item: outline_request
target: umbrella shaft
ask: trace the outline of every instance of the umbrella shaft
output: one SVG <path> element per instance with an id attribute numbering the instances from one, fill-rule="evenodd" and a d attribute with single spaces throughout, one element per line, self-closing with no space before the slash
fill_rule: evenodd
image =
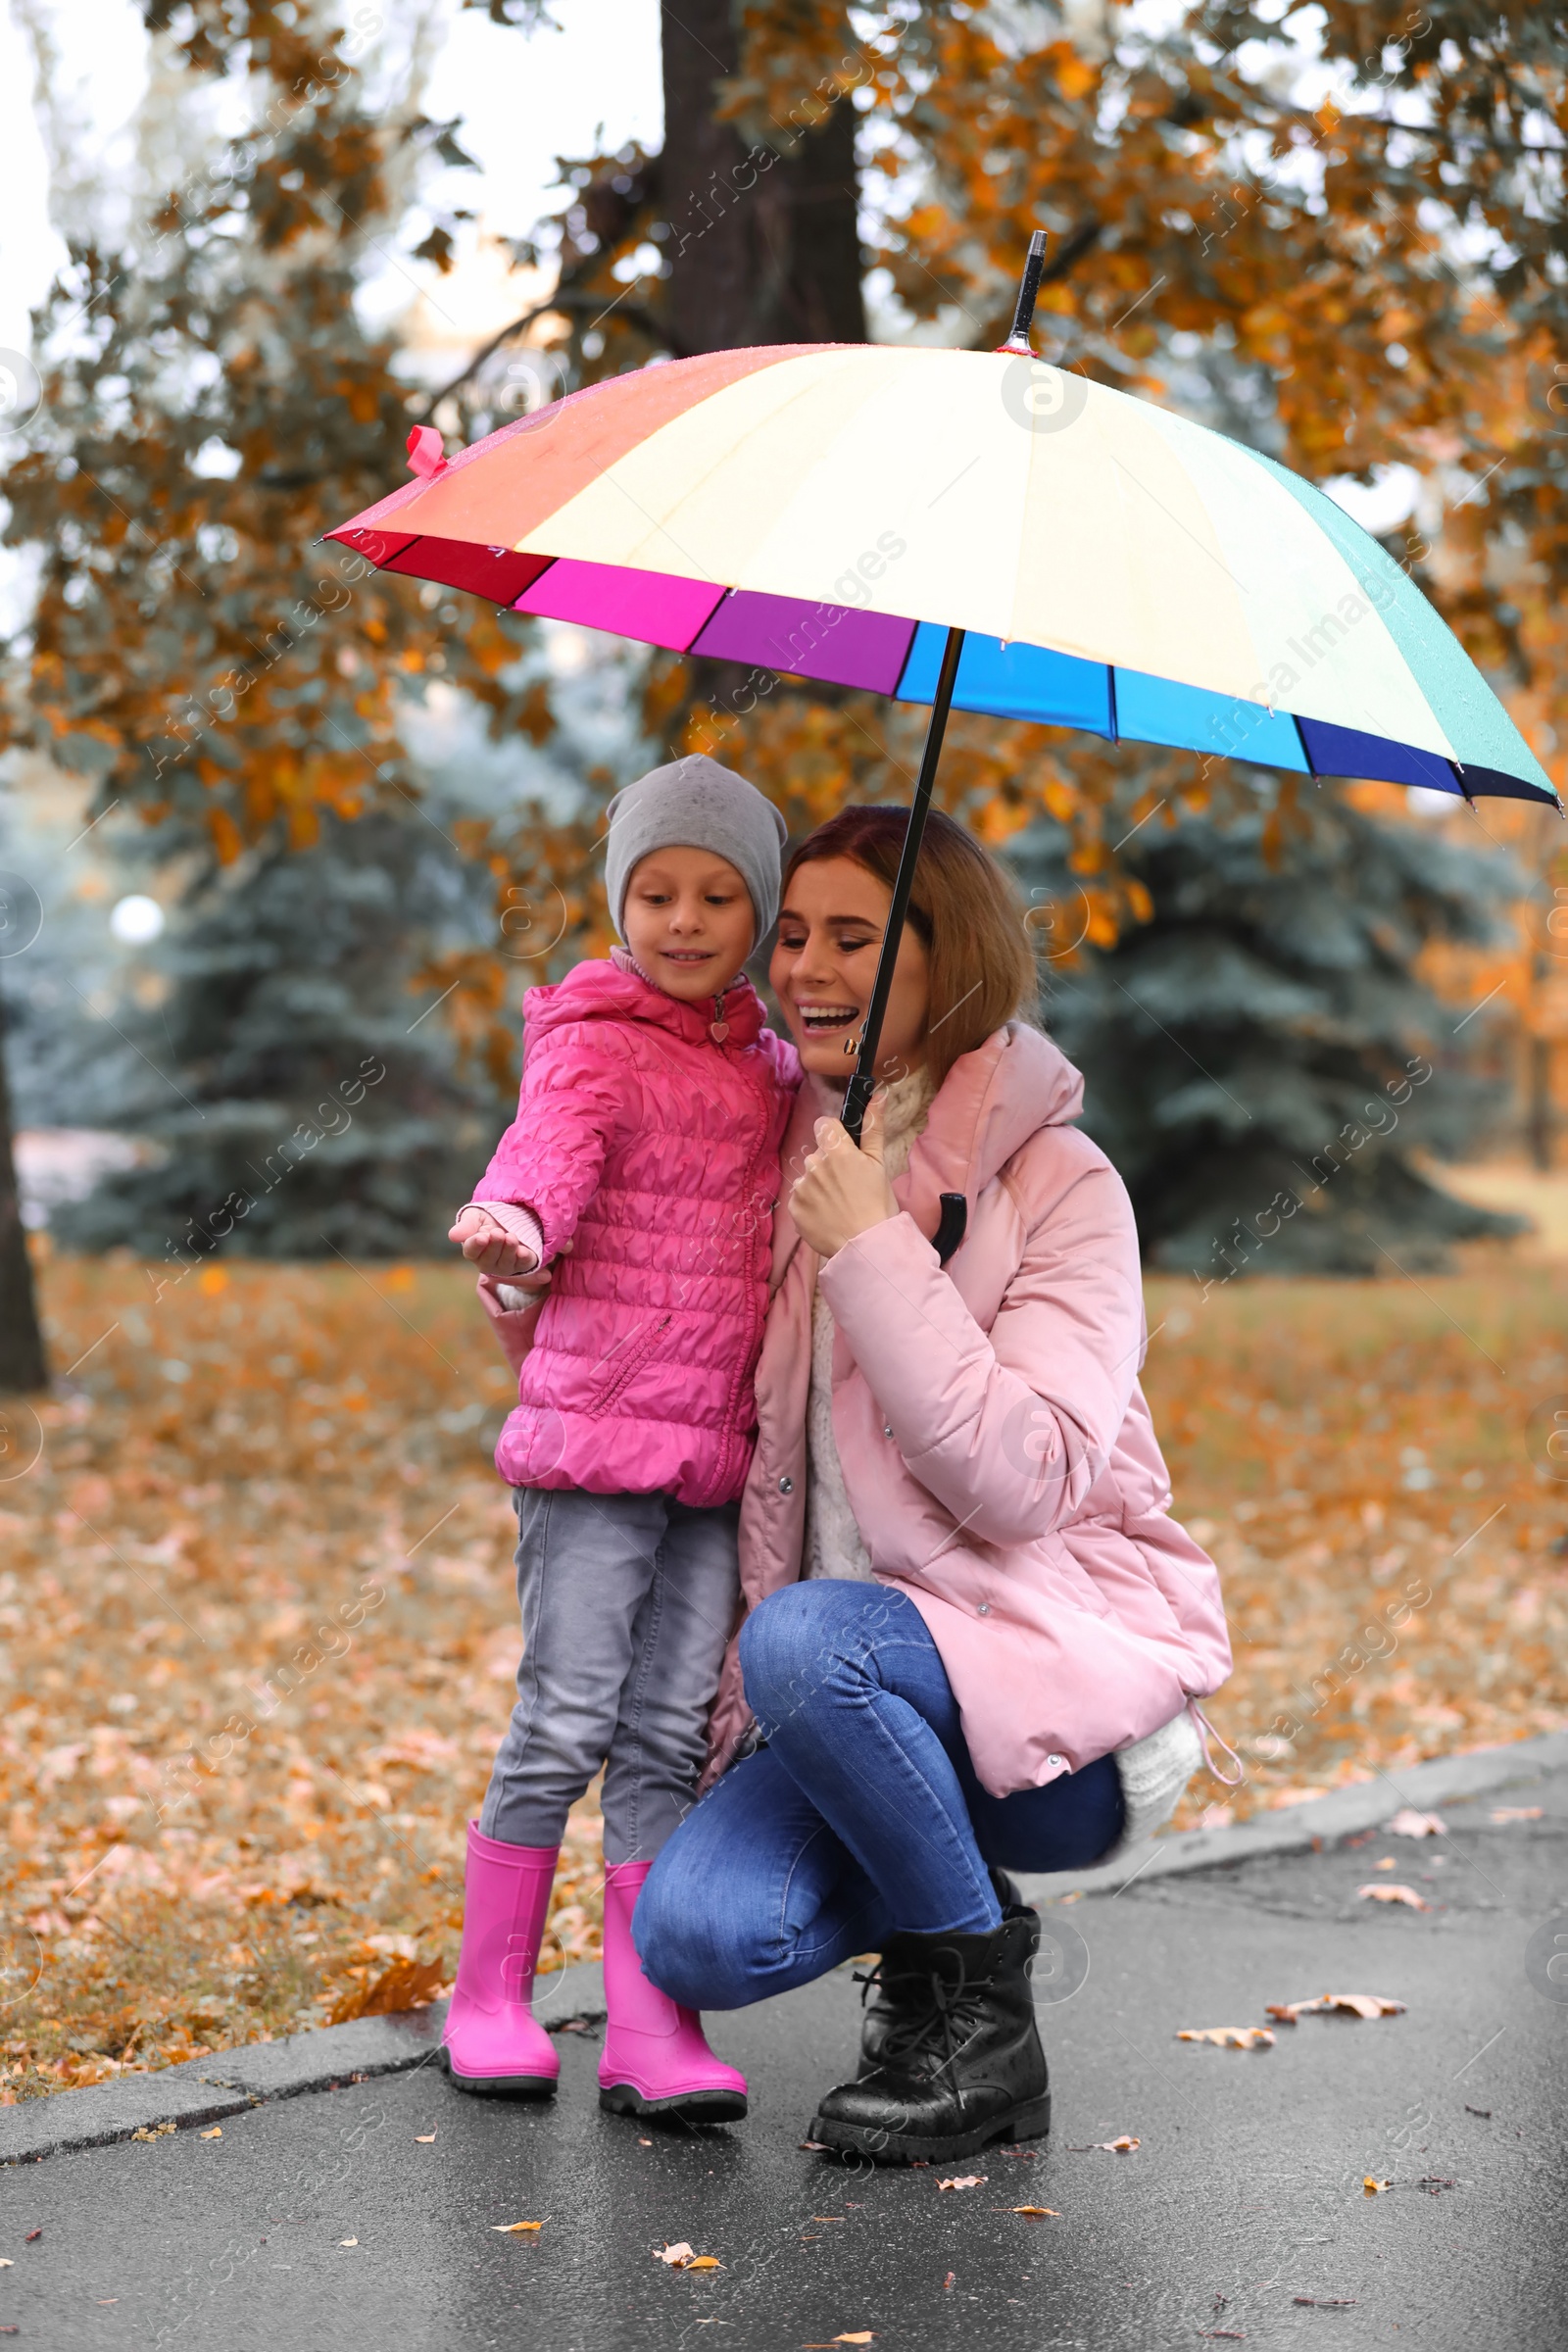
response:
<path id="1" fill-rule="evenodd" d="M 963 629 L 949 629 L 915 789 L 901 855 L 872 995 L 865 1021 L 857 1066 L 846 1093 L 843 1123 L 852 1140 L 858 1143 L 865 1111 L 874 1092 L 880 1034 L 884 1020 L 964 640 Z"/>

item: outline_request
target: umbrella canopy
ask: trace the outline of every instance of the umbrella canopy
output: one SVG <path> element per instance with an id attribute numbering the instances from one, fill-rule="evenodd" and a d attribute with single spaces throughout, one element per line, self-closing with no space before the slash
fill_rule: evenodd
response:
<path id="1" fill-rule="evenodd" d="M 1165 411 L 1016 351 L 806 345 L 720 352 L 610 378 L 493 433 L 446 463 L 428 427 L 410 437 L 416 478 L 329 534 L 383 568 L 483 595 L 514 610 L 918 703 L 935 700 L 947 631 L 963 630 L 953 706 L 1310 774 L 1384 779 L 1472 798 L 1491 795 L 1560 805 L 1548 777 L 1460 645 L 1389 554 L 1319 490 L 1263 455 Z"/>

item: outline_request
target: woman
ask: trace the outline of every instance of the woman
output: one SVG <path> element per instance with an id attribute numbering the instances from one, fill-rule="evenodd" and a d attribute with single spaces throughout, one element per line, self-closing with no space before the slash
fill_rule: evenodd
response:
<path id="1" fill-rule="evenodd" d="M 1104 1155 L 1075 1128 L 1083 1082 L 1023 1012 L 1036 984 L 1020 908 L 1002 871 L 956 824 L 931 817 L 882 1035 L 884 1093 L 856 1150 L 835 1118 L 869 1001 L 906 819 L 899 809 L 849 808 L 807 841 L 790 864 L 770 976 L 808 1072 L 789 1136 L 773 1242 L 772 1298 L 758 1379 L 759 1442 L 742 1508 L 742 1578 L 748 1609 L 714 1713 L 715 1768 L 730 1764 L 655 1862 L 633 1923 L 646 1973 L 682 2004 L 734 2008 L 813 1979 L 857 1952 L 879 1949 L 858 2078 L 823 2097 L 809 2137 L 883 2161 L 945 2160 L 1048 2130 L 1051 2100 L 1027 1977 L 1040 1927 L 1004 1873 L 1082 1867 L 1147 1835 L 1168 1816 L 1200 1752 L 1191 1702 L 1224 1681 L 1231 1659 L 1213 1563 L 1169 1516 L 1170 1486 L 1137 1379 L 1146 1342 L 1137 1238 L 1126 1191 Z M 944 1191 L 965 1195 L 967 1236 L 945 1268 L 930 1244 Z"/>

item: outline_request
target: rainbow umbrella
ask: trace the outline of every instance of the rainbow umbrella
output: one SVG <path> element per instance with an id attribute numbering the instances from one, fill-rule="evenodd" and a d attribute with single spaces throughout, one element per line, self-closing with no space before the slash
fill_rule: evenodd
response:
<path id="1" fill-rule="evenodd" d="M 884 955 L 845 1119 L 858 1132 L 949 707 L 1070 727 L 1308 774 L 1384 779 L 1472 799 L 1495 795 L 1560 806 L 1550 781 L 1482 676 L 1403 569 L 1321 491 L 1254 449 L 1035 358 L 1027 336 L 1046 240 L 1036 233 L 1009 341 L 996 353 L 856 345 L 771 346 L 656 365 L 574 393 L 446 459 L 430 427 L 410 434 L 411 481 L 328 535 L 384 569 L 490 597 L 503 608 L 933 707 Z"/>

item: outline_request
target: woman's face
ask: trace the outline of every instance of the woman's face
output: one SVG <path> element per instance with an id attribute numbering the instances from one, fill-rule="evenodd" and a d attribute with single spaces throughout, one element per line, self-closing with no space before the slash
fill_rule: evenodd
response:
<path id="1" fill-rule="evenodd" d="M 798 868 L 788 886 L 769 967 L 770 984 L 783 1008 L 806 1069 L 843 1087 L 853 1074 L 891 903 L 891 891 L 852 858 L 837 858 L 806 862 Z M 888 1007 L 881 1034 L 877 1076 L 890 1079 L 924 1065 L 929 1003 L 929 969 L 925 947 L 907 924 L 902 937 Z"/>

